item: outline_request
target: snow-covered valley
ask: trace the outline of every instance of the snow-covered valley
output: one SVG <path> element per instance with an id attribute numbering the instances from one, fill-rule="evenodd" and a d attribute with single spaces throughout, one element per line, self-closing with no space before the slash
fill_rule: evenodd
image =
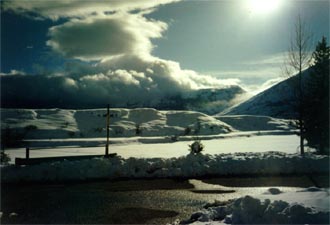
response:
<path id="1" fill-rule="evenodd" d="M 59 161 L 45 162 L 41 164 L 22 167 L 12 166 L 6 166 L 2 168 L 3 173 L 2 180 L 10 182 L 35 180 L 51 181 L 60 180 L 85 180 L 98 178 L 157 177 L 184 177 L 234 175 L 277 174 L 328 173 L 327 156 L 319 156 L 308 153 L 304 158 L 298 154 L 299 138 L 294 133 L 291 120 L 278 119 L 262 116 L 210 116 L 202 113 L 191 111 L 160 111 L 153 109 L 144 108 L 140 109 L 110 109 L 110 153 L 116 153 L 115 158 L 98 158 L 105 153 L 106 137 L 106 110 L 102 109 L 79 110 L 45 109 L 36 110 L 28 109 L 2 109 L 2 133 L 6 135 L 6 152 L 12 158 L 11 165 L 16 157 L 25 158 L 25 148 L 29 147 L 29 158 L 68 156 L 92 156 L 88 159 L 69 161 L 63 159 Z M 188 145 L 197 139 L 201 140 L 204 146 L 202 154 L 195 155 L 190 153 Z M 80 173 L 70 173 L 76 170 Z"/>
<path id="2" fill-rule="evenodd" d="M 309 189 L 281 187 L 275 185 L 273 189 L 264 187 L 253 188 L 253 182 L 248 190 L 220 183 L 216 185 L 207 185 L 193 179 L 207 177 L 225 177 L 284 176 L 289 178 L 293 176 L 329 176 L 329 156 L 314 155 L 311 148 L 303 157 L 298 153 L 299 140 L 291 120 L 281 119 L 264 116 L 238 115 L 222 115 L 210 116 L 202 113 L 190 111 L 160 111 L 153 109 L 110 109 L 110 139 L 109 152 L 118 154 L 110 158 L 99 157 L 105 153 L 106 137 L 106 109 L 76 110 L 50 109 L 1 109 L 1 116 L 2 137 L 6 137 L 5 152 L 13 159 L 8 165 L 1 165 L 1 182 L 12 185 L 28 182 L 38 182 L 54 184 L 66 182 L 74 182 L 115 179 L 122 178 L 134 181 L 136 179 L 188 179 L 194 188 L 188 198 L 207 198 L 209 203 L 218 198 L 232 200 L 226 205 L 214 205 L 195 213 L 189 214 L 179 214 L 181 223 L 204 224 L 223 224 L 246 223 L 259 220 L 264 223 L 271 223 L 270 215 L 278 222 L 290 223 L 300 221 L 291 219 L 300 217 L 311 222 L 328 223 L 329 207 L 325 202 L 330 198 L 328 188 Z M 16 157 L 25 158 L 25 147 L 30 147 L 30 158 L 61 156 L 98 156 L 87 159 L 51 161 L 39 164 L 22 166 L 12 165 Z M 188 145 L 197 139 L 201 140 L 204 146 L 203 154 L 190 154 Z M 5 211 L 5 219 L 11 221 L 9 212 Z M 167 191 L 166 195 L 171 196 L 177 190 Z M 227 194 L 226 190 L 233 190 L 234 194 Z M 23 211 L 21 219 L 25 218 L 27 212 Z M 187 207 L 185 203 L 180 203 L 181 208 Z M 171 211 L 172 220 L 177 214 Z M 273 194 L 268 191 L 273 190 L 279 194 Z M 257 215 L 264 215 L 261 219 Z"/>

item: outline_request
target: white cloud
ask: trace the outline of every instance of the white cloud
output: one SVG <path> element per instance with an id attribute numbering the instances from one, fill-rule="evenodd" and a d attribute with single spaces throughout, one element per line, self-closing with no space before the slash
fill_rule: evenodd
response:
<path id="1" fill-rule="evenodd" d="M 285 63 L 286 58 L 286 54 L 284 52 L 280 53 L 269 55 L 262 58 L 241 62 L 239 67 L 243 69 L 237 70 L 208 71 L 209 73 L 216 77 L 221 78 L 235 78 L 241 81 L 238 84 L 246 90 L 252 95 L 255 95 L 286 79 L 287 75 L 283 71 L 283 66 Z"/>
<path id="2" fill-rule="evenodd" d="M 285 57 L 285 53 L 279 53 L 277 54 L 269 55 L 263 58 L 242 62 L 237 66 L 241 69 L 235 70 L 227 70 L 209 71 L 205 72 L 215 77 L 225 79 L 230 79 L 230 78 L 239 80 L 238 84 L 248 91 L 254 94 L 258 93 L 268 88 L 272 81 L 279 81 L 288 77 L 283 73 L 283 68 Z"/>
<path id="3" fill-rule="evenodd" d="M 282 53 L 271 54 L 273 55 L 264 56 L 261 58 L 256 60 L 252 60 L 244 62 L 243 63 L 243 64 L 248 65 L 253 65 L 262 67 L 265 66 L 282 66 L 286 59 L 286 53 L 284 52 L 280 52 Z"/>
<path id="4" fill-rule="evenodd" d="M 103 60 L 115 56 L 129 54 L 149 55 L 153 47 L 151 40 L 153 38 L 160 38 L 162 32 L 167 29 L 166 23 L 153 20 L 149 20 L 138 14 L 116 13 L 117 14 L 106 16 L 94 16 L 84 19 L 73 19 L 61 25 L 56 26 L 49 28 L 49 34 L 50 40 L 46 42 L 53 50 L 62 54 L 67 57 L 85 60 Z"/>
<path id="5" fill-rule="evenodd" d="M 113 90 L 119 93 L 125 93 L 126 98 L 138 99 L 138 96 L 144 96 L 144 101 L 157 101 L 157 99 L 168 95 L 178 94 L 191 89 L 210 88 L 225 88 L 232 85 L 237 85 L 239 81 L 235 79 L 220 80 L 206 75 L 200 75 L 194 71 L 181 69 L 179 64 L 176 62 L 165 60 L 154 57 L 143 58 L 137 55 L 125 55 L 104 61 L 89 67 L 85 65 L 80 67 L 77 65 L 73 67 L 69 67 L 66 74 L 76 81 L 77 85 L 82 89 L 99 86 L 109 94 Z M 98 71 L 92 75 L 90 71 Z M 75 70 L 72 73 L 71 69 Z M 115 98 L 113 101 L 117 101 Z"/>
<path id="6" fill-rule="evenodd" d="M 283 77 L 279 77 L 277 78 L 276 78 L 268 80 L 262 84 L 260 90 L 259 88 L 259 92 L 263 91 L 279 83 L 280 82 L 281 82 L 287 78 Z"/>
<path id="7" fill-rule="evenodd" d="M 27 74 L 23 71 L 13 69 L 8 73 L 6 73 L 0 72 L 0 76 L 15 75 L 25 75 Z"/>
<path id="8" fill-rule="evenodd" d="M 18 76 L 17 79 L 8 79 L 4 80 L 6 88 L 3 92 L 7 94 L 12 93 L 12 101 L 19 99 L 26 99 L 19 96 L 20 92 L 12 92 L 19 88 L 24 87 L 30 91 L 27 97 L 34 96 L 38 98 L 33 101 L 45 103 L 49 102 L 53 104 L 63 104 L 67 107 L 71 105 L 77 106 L 86 105 L 91 107 L 103 105 L 108 102 L 117 107 L 126 107 L 132 105 L 156 107 L 166 97 L 178 95 L 190 90 L 204 88 L 226 88 L 232 85 L 237 85 L 238 80 L 219 80 L 207 75 L 200 75 L 194 71 L 181 69 L 179 63 L 161 59 L 154 57 L 143 58 L 136 55 L 124 55 L 113 59 L 104 61 L 94 65 L 87 65 L 83 63 L 70 67 L 62 75 L 36 76 Z"/>

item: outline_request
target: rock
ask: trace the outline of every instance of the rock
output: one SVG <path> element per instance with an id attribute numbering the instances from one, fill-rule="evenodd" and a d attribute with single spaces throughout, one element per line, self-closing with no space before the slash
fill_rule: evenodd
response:
<path id="1" fill-rule="evenodd" d="M 279 190 L 281 189 L 275 188 L 269 188 L 268 191 L 270 194 L 275 195 L 282 193 L 283 192 Z"/>

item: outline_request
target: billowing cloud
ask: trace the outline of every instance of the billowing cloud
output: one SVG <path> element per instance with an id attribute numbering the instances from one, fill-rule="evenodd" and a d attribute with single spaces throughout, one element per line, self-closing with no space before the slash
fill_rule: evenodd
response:
<path id="1" fill-rule="evenodd" d="M 161 37 L 161 33 L 167 28 L 166 24 L 160 21 L 148 20 L 141 15 L 137 14 L 117 13 L 117 14 L 106 16 L 94 16 L 84 19 L 74 19 L 61 25 L 56 26 L 49 28 L 49 39 L 46 44 L 54 50 L 70 58 L 76 58 L 84 60 L 101 60 L 118 55 L 130 54 L 149 55 L 153 47 L 151 42 L 151 38 L 156 38 Z"/>
<path id="2" fill-rule="evenodd" d="M 232 85 L 237 87 L 237 80 L 220 80 L 206 75 L 202 75 L 190 70 L 183 70 L 177 62 L 160 59 L 155 57 L 143 58 L 136 55 L 125 55 L 93 65 L 79 63 L 71 64 L 62 75 L 17 76 L 2 76 L 1 81 L 4 87 L 2 90 L 2 103 L 9 104 L 4 106 L 17 107 L 17 103 L 26 107 L 31 107 L 31 104 L 36 107 L 99 107 L 109 102 L 113 107 L 161 107 L 165 100 L 174 96 L 181 96 L 186 92 L 190 92 L 194 90 L 210 88 L 230 89 Z"/>
<path id="3" fill-rule="evenodd" d="M 9 1 L 4 1 L 3 6 L 4 10 L 11 10 L 17 13 L 23 14 L 27 14 L 32 13 L 35 18 L 47 18 L 51 19 L 56 20 L 62 17 L 68 18 L 77 17 L 84 17 L 97 14 L 98 15 L 106 13 L 113 13 L 119 11 L 124 11 L 128 12 L 134 10 L 144 10 L 151 9 L 160 5 L 175 2 L 181 0 L 112 0 L 100 0 L 96 1 L 74 0 L 35 0 L 31 1 L 27 0 L 11 0 Z"/>
<path id="4" fill-rule="evenodd" d="M 98 64 L 93 66 L 94 71 L 97 71 L 102 73 L 106 73 L 110 70 L 119 70 L 123 68 L 128 71 L 132 72 L 141 73 L 148 79 L 153 81 L 152 87 L 156 87 L 163 92 L 174 91 L 209 88 L 224 88 L 233 85 L 238 85 L 239 80 L 235 79 L 217 79 L 207 75 L 203 75 L 191 70 L 183 70 L 180 66 L 180 64 L 174 61 L 166 60 L 151 56 L 147 57 L 143 57 L 136 55 L 124 55 L 122 56 L 116 57 L 109 60 L 103 61 Z M 82 74 L 79 76 L 83 76 L 84 71 L 92 71 L 88 67 L 84 66 L 79 69 L 74 68 L 74 73 L 70 72 L 70 67 L 67 73 L 70 74 Z"/>
<path id="5" fill-rule="evenodd" d="M 154 107 L 164 104 L 164 99 L 170 99 L 174 96 L 181 96 L 186 92 L 201 89 L 211 88 L 228 89 L 232 86 L 238 86 L 239 79 L 219 79 L 190 70 L 181 69 L 179 62 L 161 59 L 152 55 L 153 44 L 151 39 L 162 37 L 162 33 L 168 28 L 166 23 L 144 17 L 145 13 L 134 12 L 130 10 L 138 10 L 143 11 L 159 5 L 176 1 L 177 0 L 164 0 L 154 1 L 150 0 L 98 1 L 63 0 L 59 1 L 31 1 L 13 0 L 4 4 L 4 8 L 19 13 L 33 13 L 45 18 L 57 19 L 63 17 L 65 22 L 50 28 L 48 32 L 49 39 L 46 44 L 53 50 L 66 58 L 80 60 L 70 61 L 61 73 L 38 76 L 15 76 L 16 78 L 5 76 L 1 78 L 6 87 L 2 91 L 2 96 L 6 96 L 6 101 L 1 101 L 13 106 L 19 101 L 21 106 L 30 107 L 30 105 L 44 107 L 100 107 L 107 103 L 117 107 L 126 107 L 147 106 Z M 241 89 L 237 88 L 232 93 L 241 92 Z M 26 89 L 27 93 L 23 94 Z"/>

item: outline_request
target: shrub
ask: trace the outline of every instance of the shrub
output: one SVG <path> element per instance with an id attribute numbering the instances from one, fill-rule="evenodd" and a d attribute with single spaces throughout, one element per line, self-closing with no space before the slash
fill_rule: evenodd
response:
<path id="1" fill-rule="evenodd" d="M 200 122 L 199 118 L 195 124 L 195 127 L 194 134 L 199 134 L 201 129 L 201 120 Z"/>
<path id="2" fill-rule="evenodd" d="M 38 127 L 34 125 L 29 125 L 25 126 L 25 128 L 26 131 L 37 130 L 38 128 Z"/>
<path id="3" fill-rule="evenodd" d="M 173 135 L 168 138 L 173 142 L 177 142 L 179 137 L 177 135 Z"/>
<path id="4" fill-rule="evenodd" d="M 68 135 L 71 139 L 72 138 L 75 136 L 75 132 L 73 131 L 68 131 Z"/>
<path id="5" fill-rule="evenodd" d="M 191 132 L 191 128 L 190 127 L 186 127 L 184 133 L 184 135 L 189 135 Z"/>
<path id="6" fill-rule="evenodd" d="M 1 129 L 1 147 L 2 149 L 6 147 L 15 147 L 19 146 L 25 136 L 27 132 L 26 130 L 20 130 L 11 128 L 7 126 L 5 129 Z"/>
<path id="7" fill-rule="evenodd" d="M 9 163 L 10 160 L 11 162 L 10 156 L 3 151 L 1 151 L 0 154 L 0 161 L 2 165 L 8 165 Z"/>
<path id="8" fill-rule="evenodd" d="M 102 133 L 103 132 L 103 128 L 101 127 L 97 127 L 99 128 L 95 128 L 94 131 L 95 132 Z"/>
<path id="9" fill-rule="evenodd" d="M 135 134 L 137 135 L 137 136 L 142 134 L 142 127 L 141 129 L 140 124 L 136 124 Z"/>
<path id="10" fill-rule="evenodd" d="M 190 146 L 189 144 L 189 149 L 191 154 L 199 154 L 203 151 L 204 147 L 204 146 L 201 142 L 200 140 L 198 140 L 194 141 Z"/>

